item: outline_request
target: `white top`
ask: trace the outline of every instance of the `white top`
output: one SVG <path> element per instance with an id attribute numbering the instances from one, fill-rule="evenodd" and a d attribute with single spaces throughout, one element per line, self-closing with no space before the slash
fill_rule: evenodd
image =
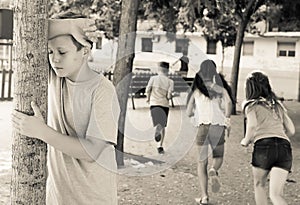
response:
<path id="1" fill-rule="evenodd" d="M 173 80 L 169 79 L 168 77 L 163 74 L 159 74 L 151 77 L 146 88 L 146 92 L 149 97 L 150 94 L 150 106 L 158 105 L 166 107 L 170 106 L 169 105 L 169 100 L 174 89 L 174 84 Z"/>
<path id="2" fill-rule="evenodd" d="M 102 75 L 86 82 L 76 83 L 70 81 L 64 78 L 59 78 L 51 71 L 49 85 L 49 101 L 48 124 L 60 133 L 80 138 L 100 138 L 107 141 L 116 142 L 119 107 L 115 90 L 112 84 Z M 116 164 L 114 146 L 109 146 L 103 151 L 95 162 L 90 162 L 71 157 L 57 150 L 53 146 L 48 146 L 48 167 L 47 190 L 46 201 L 47 205 L 61 205 L 65 204 L 80 205 L 90 204 L 109 205 L 117 205 L 117 201 Z"/>
<path id="3" fill-rule="evenodd" d="M 194 104 L 194 115 L 192 119 L 195 126 L 199 126 L 201 124 L 208 124 L 226 126 L 225 122 L 226 118 L 225 113 L 225 109 L 226 103 L 230 102 L 230 98 L 226 90 L 223 87 L 223 95 L 221 96 L 210 99 L 203 94 L 198 90 L 195 90 L 191 97 L 189 103 Z"/>

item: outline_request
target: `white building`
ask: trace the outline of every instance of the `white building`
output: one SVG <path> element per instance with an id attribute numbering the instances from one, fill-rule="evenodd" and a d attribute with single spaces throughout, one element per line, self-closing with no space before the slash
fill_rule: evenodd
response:
<path id="1" fill-rule="evenodd" d="M 238 99 L 244 99 L 243 86 L 246 76 L 250 71 L 258 69 L 266 72 L 269 76 L 275 91 L 278 95 L 288 99 L 297 99 L 298 95 L 300 62 L 300 32 L 271 32 L 261 35 L 245 34 L 240 63 Z M 157 62 L 162 60 L 170 62 L 172 71 L 179 70 L 180 66 L 178 59 L 182 56 L 182 52 L 186 49 L 189 60 L 189 68 L 188 77 L 193 77 L 199 68 L 200 63 L 205 59 L 209 58 L 215 61 L 219 70 L 223 72 L 229 81 L 233 61 L 234 47 L 229 47 L 225 49 L 223 64 L 222 47 L 220 42 L 207 42 L 201 33 L 177 33 L 175 41 L 169 42 L 166 33 L 157 29 L 152 31 L 137 31 L 135 49 L 134 70 L 149 69 L 154 69 Z M 99 38 L 99 42 L 94 47 L 91 65 L 97 70 L 112 70 L 117 50 L 117 40 L 108 40 L 104 38 Z"/>

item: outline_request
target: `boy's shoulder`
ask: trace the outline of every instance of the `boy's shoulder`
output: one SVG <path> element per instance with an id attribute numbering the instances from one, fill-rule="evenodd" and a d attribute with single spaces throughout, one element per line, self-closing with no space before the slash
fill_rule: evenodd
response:
<path id="1" fill-rule="evenodd" d="M 98 80 L 99 79 L 98 89 L 110 89 L 108 90 L 114 89 L 114 86 L 112 82 L 102 74 L 99 74 Z"/>

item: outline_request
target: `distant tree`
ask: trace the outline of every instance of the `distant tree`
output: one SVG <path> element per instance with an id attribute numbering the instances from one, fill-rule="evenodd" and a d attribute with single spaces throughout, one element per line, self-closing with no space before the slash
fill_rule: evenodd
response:
<path id="1" fill-rule="evenodd" d="M 14 63 L 13 67 L 14 71 L 15 82 L 14 91 L 14 109 L 30 115 L 33 114 L 30 103 L 34 100 L 40 108 L 45 118 L 47 107 L 47 82 L 48 75 L 47 46 L 48 23 L 47 8 L 48 0 L 17 0 L 14 6 Z M 45 143 L 39 140 L 26 137 L 17 133 L 17 130 L 13 130 L 12 161 L 11 196 L 11 204 L 15 205 L 24 204 L 37 204 L 41 205 L 45 204 L 46 194 L 46 157 L 47 147 Z"/>
<path id="2" fill-rule="evenodd" d="M 243 42 L 245 32 L 252 15 L 257 11 L 259 7 L 263 5 L 265 2 L 265 0 L 234 0 L 232 1 L 219 1 L 220 7 L 221 7 L 225 10 L 231 11 L 234 16 L 237 23 L 236 26 L 236 30 L 237 34 L 235 42 L 234 55 L 233 63 L 231 73 L 231 86 L 233 94 L 234 99 L 236 99 L 237 95 L 237 90 L 239 74 L 239 66 L 240 62 L 241 50 Z M 232 110 L 232 114 L 236 114 L 236 106 L 235 103 Z"/>
<path id="3" fill-rule="evenodd" d="M 156 20 L 157 24 L 162 26 L 162 30 L 167 32 L 167 37 L 169 41 L 171 41 L 175 40 L 175 36 L 177 29 L 176 27 L 178 23 L 178 14 L 183 2 L 182 0 L 170 0 L 172 1 L 164 0 L 142 0 L 142 2 L 140 5 L 138 18 L 142 20 L 148 19 Z"/>
<path id="4" fill-rule="evenodd" d="M 272 26 L 277 27 L 278 27 L 279 31 L 300 31 L 300 0 L 286 1 L 284 1 L 282 0 L 281 6 L 280 18 L 277 25 L 275 24 Z M 271 23 L 272 21 L 272 19 L 268 19 L 270 20 Z"/>
<path id="5" fill-rule="evenodd" d="M 274 1 L 266 1 L 266 2 L 265 6 L 258 10 L 252 19 L 254 23 L 258 22 L 262 20 L 265 20 L 267 24 L 267 30 L 265 31 L 281 31 L 285 32 L 290 31 L 300 31 L 300 15 L 299 11 L 300 9 L 300 0 L 288 1 L 280 0 L 276 0 L 278 1 L 272 0 Z"/>
<path id="6" fill-rule="evenodd" d="M 131 74 L 134 56 L 135 50 L 136 31 L 137 21 L 137 13 L 139 4 L 139 0 L 123 0 L 122 3 L 121 16 L 120 23 L 118 44 L 117 59 L 115 66 L 114 73 L 114 77 L 113 82 L 117 89 L 118 98 L 120 103 L 121 111 L 118 123 L 119 124 L 118 128 L 117 151 L 117 158 L 118 166 L 124 165 L 124 161 L 123 154 L 125 123 L 127 106 L 128 96 L 128 91 L 131 80 Z"/>

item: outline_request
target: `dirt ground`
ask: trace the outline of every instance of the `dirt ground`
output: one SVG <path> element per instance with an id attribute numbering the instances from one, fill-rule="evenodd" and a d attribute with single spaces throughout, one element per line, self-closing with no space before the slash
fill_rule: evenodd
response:
<path id="1" fill-rule="evenodd" d="M 196 205 L 195 198 L 199 197 L 199 188 L 197 174 L 197 152 L 194 146 L 190 147 L 194 133 L 193 127 L 186 127 L 182 126 L 187 119 L 182 116 L 182 111 L 179 107 L 170 109 L 170 120 L 168 126 L 166 140 L 166 154 L 162 156 L 156 154 L 156 146 L 153 141 L 148 139 L 138 140 L 132 138 L 125 140 L 125 151 L 135 154 L 139 154 L 145 156 L 144 161 L 138 162 L 135 160 L 126 158 L 125 163 L 125 167 L 119 170 L 118 195 L 120 205 Z M 230 137 L 226 139 L 225 156 L 224 163 L 219 173 L 220 179 L 222 186 L 220 192 L 213 194 L 210 192 L 210 204 L 219 205 L 254 205 L 253 181 L 250 162 L 251 156 L 251 148 L 244 149 L 239 144 L 243 135 L 242 114 L 232 116 L 232 128 Z M 284 192 L 285 197 L 290 205 L 296 205 L 300 204 L 300 103 L 294 102 L 287 102 L 288 108 L 297 129 L 297 134 L 292 140 L 293 153 L 294 157 L 293 171 L 289 176 Z M 152 132 L 148 126 L 149 122 L 148 109 L 142 106 L 142 102 L 136 102 L 137 109 L 127 112 L 132 125 L 139 126 L 139 130 L 131 129 L 134 133 L 147 132 L 150 136 Z M 0 174 L 0 205 L 9 205 L 10 170 Z M 176 153 L 174 148 L 174 136 L 181 139 L 179 144 L 186 148 L 187 153 Z M 128 129 L 128 135 L 130 135 L 130 129 Z"/>
<path id="2" fill-rule="evenodd" d="M 148 176 L 140 177 L 128 177 L 120 176 L 119 181 L 119 203 L 122 205 L 165 205 L 169 204 L 180 205 L 191 205 L 196 204 L 195 198 L 199 196 L 199 189 L 196 166 L 197 152 L 194 146 L 186 156 L 168 169 L 159 173 Z M 232 116 L 232 130 L 229 138 L 227 139 L 224 163 L 219 173 L 220 179 L 222 186 L 219 193 L 210 195 L 210 204 L 221 205 L 254 205 L 253 180 L 251 167 L 250 163 L 252 148 L 243 149 L 239 144 L 243 135 L 242 118 L 242 114 Z M 300 204 L 300 125 L 300 104 L 292 102 L 287 102 L 288 107 L 293 120 L 296 125 L 297 133 L 292 140 L 293 152 L 294 157 L 293 166 L 293 172 L 289 175 L 284 192 L 285 197 L 289 205 L 296 205 Z"/>

